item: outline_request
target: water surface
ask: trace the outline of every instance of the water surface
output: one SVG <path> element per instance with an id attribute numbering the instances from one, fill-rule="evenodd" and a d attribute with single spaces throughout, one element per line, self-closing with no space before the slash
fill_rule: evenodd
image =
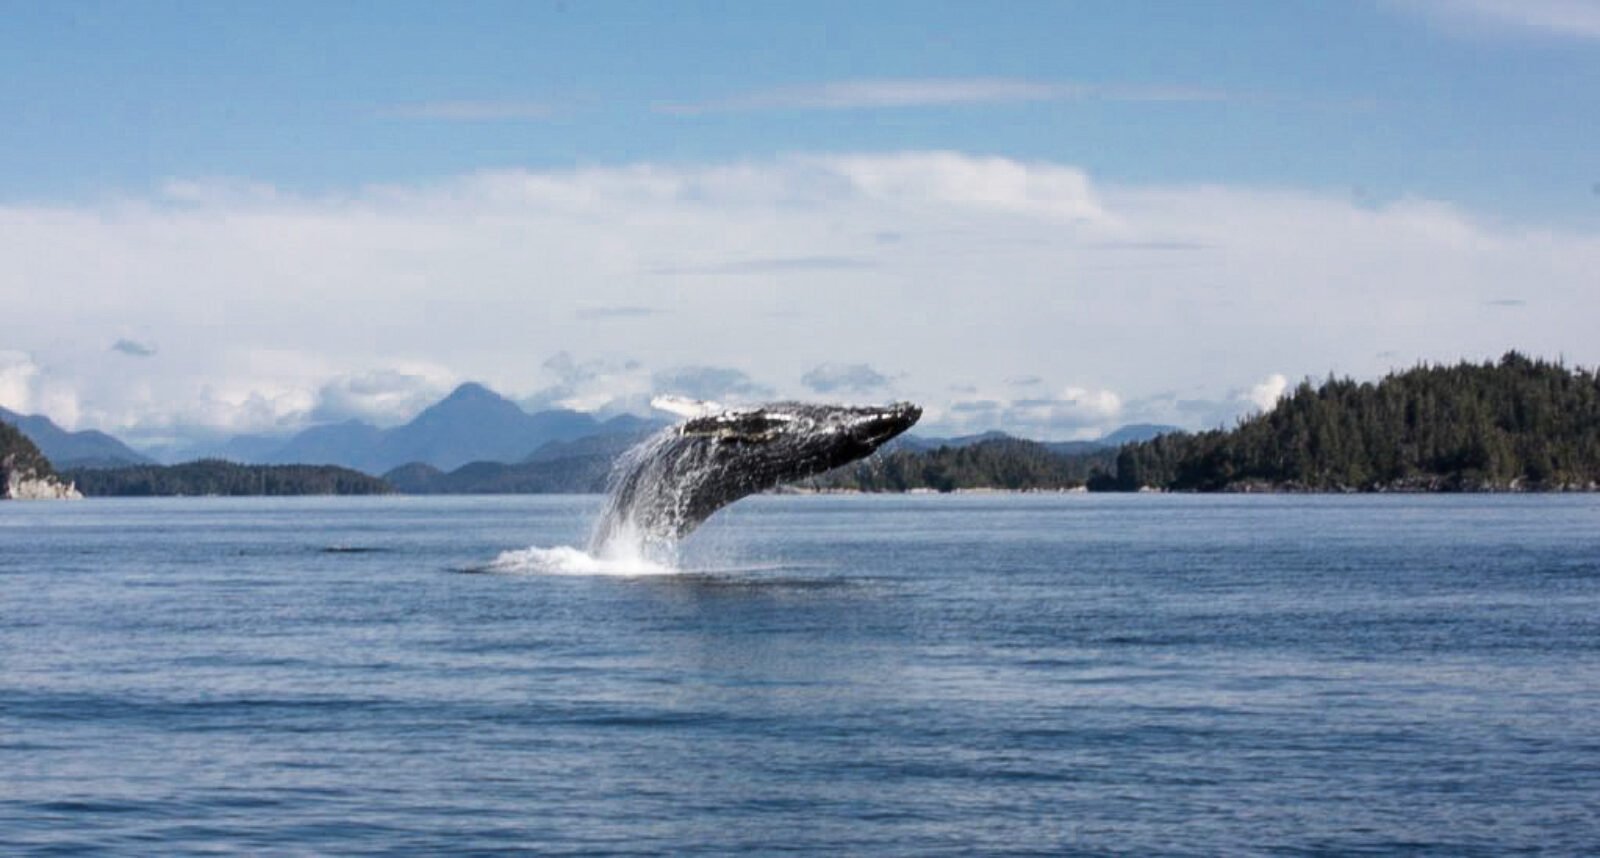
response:
<path id="1" fill-rule="evenodd" d="M 1576 854 L 1600 852 L 1600 497 L 1354 497 L 950 496 L 753 498 L 719 515 L 685 547 L 681 574 L 632 577 L 484 572 L 505 550 L 583 545 L 598 497 L 113 500 L 0 505 L 0 853 L 368 852 L 721 853 L 1297 853 Z"/>

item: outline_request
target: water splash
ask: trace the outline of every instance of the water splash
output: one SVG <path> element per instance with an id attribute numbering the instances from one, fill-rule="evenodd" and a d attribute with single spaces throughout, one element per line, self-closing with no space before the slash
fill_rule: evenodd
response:
<path id="1" fill-rule="evenodd" d="M 655 562 L 676 559 L 677 540 L 674 536 L 690 518 L 690 500 L 699 485 L 720 471 L 708 458 L 686 463 L 693 455 L 665 456 L 666 450 L 681 438 L 679 426 L 661 430 L 625 452 L 614 464 L 608 484 L 608 499 L 591 535 L 589 552 L 598 556 L 640 557 Z"/>
<path id="2" fill-rule="evenodd" d="M 636 501 L 643 495 L 629 489 L 647 480 L 652 487 L 665 478 L 659 464 L 659 451 L 677 437 L 676 428 L 668 428 L 650 437 L 626 451 L 614 464 L 609 482 L 609 496 L 592 532 L 587 550 L 569 546 L 548 548 L 538 547 L 503 552 L 485 569 L 492 572 L 518 574 L 629 576 L 666 575 L 680 573 L 677 541 L 655 534 L 641 525 L 641 509 Z M 651 498 L 681 504 L 685 493 L 682 486 L 669 486 L 664 491 L 647 493 Z"/>
<path id="3" fill-rule="evenodd" d="M 598 556 L 572 546 L 561 546 L 552 548 L 533 547 L 502 552 L 484 571 L 506 574 L 532 574 L 590 576 L 622 576 L 626 577 L 677 574 L 680 570 L 674 566 L 662 564 L 640 557 Z"/>

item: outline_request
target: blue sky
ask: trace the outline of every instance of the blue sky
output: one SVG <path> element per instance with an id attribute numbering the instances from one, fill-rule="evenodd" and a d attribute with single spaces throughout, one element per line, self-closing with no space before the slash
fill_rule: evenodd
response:
<path id="1" fill-rule="evenodd" d="M 431 177 L 495 166 L 709 160 L 809 150 L 947 149 L 1069 162 L 1114 180 L 1279 183 L 1348 189 L 1382 198 L 1415 194 L 1540 217 L 1597 220 L 1600 170 L 1593 148 L 1600 108 L 1600 55 L 1593 38 L 1538 31 L 1507 32 L 1508 24 L 1406 3 L 487 3 L 8 3 L 0 50 L 0 107 L 8 118 L 0 183 L 7 198 L 49 198 L 143 189 L 174 175 L 243 176 L 303 189 Z M 848 81 L 988 79 L 1102 86 L 1112 91 L 1088 96 L 873 109 L 764 108 L 684 115 L 663 109 Z"/>
<path id="2" fill-rule="evenodd" d="M 1041 435 L 1080 436 L 1127 418 L 1215 421 L 1262 398 L 1249 392 L 1280 374 L 1375 373 L 1404 360 L 1478 357 L 1501 347 L 1600 359 L 1563 321 L 1596 309 L 1583 275 L 1600 225 L 1600 4 L 1586 0 L 1388 0 L 1384 2 L 1132 3 L 0 3 L 0 214 L 27 228 L 0 271 L 0 288 L 58 326 L 1 341 L 0 404 L 54 410 L 62 421 L 148 434 L 288 428 L 371 386 L 390 391 L 356 416 L 391 420 L 454 379 L 480 376 L 532 401 L 621 408 L 683 368 L 742 372 L 748 394 L 806 394 L 801 378 L 820 367 L 885 382 L 855 392 L 928 398 L 954 429 L 963 413 Z M 1326 331 L 1308 328 L 1271 349 L 1229 349 L 1164 312 L 1194 302 L 1282 327 L 1285 309 L 1256 282 L 1293 289 L 1301 272 L 1314 279 L 1301 301 L 1342 319 L 1339 295 L 1391 277 L 1411 285 Z M 854 312 L 886 345 L 814 335 L 814 350 L 778 359 L 704 333 L 735 322 L 805 352 L 775 332 L 806 315 L 805 294 L 867 294 Z M 963 336 L 961 306 L 992 288 L 1021 315 L 971 332 L 972 352 L 924 344 Z M 1299 272 L 1286 249 L 1299 240 L 1318 252 L 1317 230 L 1346 236 L 1348 270 Z M 296 308 L 325 297 L 355 344 L 288 330 Z M 567 239 L 543 251 L 481 246 L 496 217 L 505 229 Z M 414 254 L 435 279 L 393 292 L 382 284 L 395 253 Z M 922 300 L 953 308 L 922 331 L 905 329 L 904 308 Z M 1212 231 L 1221 223 L 1284 225 L 1279 243 Z M 1444 280 L 1459 239 L 1492 256 Z M 938 252 L 961 246 L 972 274 L 943 280 Z M 363 330 L 359 313 L 386 294 L 384 330 Z M 120 315 L 96 310 L 142 289 L 148 306 Z M 638 256 L 634 268 L 594 276 L 623 249 Z M 1429 313 L 1459 329 L 1453 337 L 1419 331 Z M 530 343 L 499 325 L 520 313 L 530 318 Z M 1086 350 L 1062 349 L 1039 314 Z M 914 240 L 956 230 L 968 244 Z M 1080 298 L 1064 304 L 1053 264 Z M 275 277 L 250 285 L 266 253 Z M 766 221 L 777 233 L 726 237 Z M 1023 237 L 1058 254 L 1016 250 Z M 160 402 L 210 403 L 161 413 Z M 1038 375 L 1039 395 L 1013 388 Z"/>

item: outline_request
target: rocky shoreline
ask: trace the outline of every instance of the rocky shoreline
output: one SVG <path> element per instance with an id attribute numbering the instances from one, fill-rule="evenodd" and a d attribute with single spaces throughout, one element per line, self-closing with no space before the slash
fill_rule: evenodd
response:
<path id="1" fill-rule="evenodd" d="M 41 478 L 28 476 L 18 472 L 8 472 L 0 492 L 0 499 L 23 500 L 78 500 L 84 498 L 73 483 L 63 483 L 52 477 Z"/>
<path id="2" fill-rule="evenodd" d="M 0 460 L 0 499 L 25 500 L 75 500 L 84 497 L 72 482 L 63 482 L 52 474 L 39 473 L 36 469 L 17 462 L 16 457 L 9 455 Z"/>
<path id="3" fill-rule="evenodd" d="M 29 500 L 58 500 L 81 499 L 82 495 L 71 481 L 63 482 L 56 474 L 51 464 L 28 438 L 9 424 L 0 423 L 0 499 Z"/>

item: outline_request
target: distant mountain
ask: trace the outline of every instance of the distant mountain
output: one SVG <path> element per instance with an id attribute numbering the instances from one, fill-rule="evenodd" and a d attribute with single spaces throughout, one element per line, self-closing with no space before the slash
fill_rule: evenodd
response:
<path id="1" fill-rule="evenodd" d="M 1119 447 L 1125 444 L 1146 442 L 1162 435 L 1183 432 L 1181 428 L 1176 426 L 1156 424 L 1131 424 L 1122 427 L 1098 440 L 1101 445 Z"/>
<path id="2" fill-rule="evenodd" d="M 572 413 L 529 415 L 511 401 L 476 383 L 463 384 L 446 398 L 424 410 L 409 423 L 386 432 L 370 459 L 376 473 L 409 462 L 424 462 L 447 471 L 473 461 L 516 461 L 547 441 L 575 437 L 594 430 L 595 421 L 587 415 Z"/>
<path id="3" fill-rule="evenodd" d="M 602 421 L 580 411 L 552 410 L 528 414 L 513 402 L 476 383 L 467 382 L 402 426 L 385 429 L 357 420 L 311 427 L 286 439 L 266 436 L 238 436 L 207 454 L 244 462 L 268 464 L 328 464 L 352 468 L 371 474 L 383 473 L 405 465 L 424 464 L 445 473 L 472 462 L 519 462 L 551 443 L 573 442 L 590 437 L 624 436 L 632 438 L 665 424 L 627 415 Z M 612 442 L 597 442 L 609 450 Z"/>
<path id="4" fill-rule="evenodd" d="M 411 463 L 384 473 L 384 480 L 401 492 L 409 494 L 476 494 L 595 493 L 604 491 L 614 462 L 620 455 L 664 426 L 661 422 L 628 416 L 611 418 L 600 426 L 601 432 L 572 440 L 551 440 L 517 463 L 477 461 L 447 472 L 423 463 Z"/>
<path id="5" fill-rule="evenodd" d="M 0 407 L 0 422 L 9 423 L 26 435 L 55 466 L 60 469 L 79 468 L 112 467 L 150 463 L 151 459 L 140 454 L 109 434 L 93 430 L 70 432 L 62 429 L 44 416 L 23 416 Z"/>
<path id="6" fill-rule="evenodd" d="M 597 455 L 611 457 L 619 455 L 666 425 L 640 421 L 648 427 L 638 431 L 624 431 L 626 426 L 617 427 L 616 421 L 622 418 L 615 418 L 604 425 L 609 429 L 614 427 L 618 430 L 587 436 L 570 441 L 550 441 L 523 459 L 523 463 L 547 462 L 562 459 Z"/>
<path id="7" fill-rule="evenodd" d="M 1085 454 L 1126 444 L 1147 441 L 1160 435 L 1182 431 L 1179 427 L 1154 424 L 1132 424 L 1121 427 L 1097 440 L 1052 442 L 1036 442 L 1055 454 L 1072 456 Z M 1019 440 L 1003 431 L 992 430 L 979 434 L 944 438 L 909 435 L 896 440 L 886 450 L 932 451 L 942 447 L 957 449 L 994 441 Z"/>
<path id="8" fill-rule="evenodd" d="M 268 463 L 272 454 L 285 445 L 289 438 L 281 434 L 267 435 L 245 435 L 233 436 L 220 445 L 167 451 L 156 457 L 165 462 L 172 463 L 212 458 L 245 463 Z"/>
<path id="9" fill-rule="evenodd" d="M 1083 440 L 1079 441 L 1051 442 L 1038 442 L 1041 446 L 1058 455 L 1069 456 L 1077 456 L 1108 449 L 1112 446 L 1101 440 Z"/>
<path id="10" fill-rule="evenodd" d="M 495 462 L 474 462 L 447 473 L 427 465 L 415 463 L 399 467 L 383 475 L 384 481 L 404 494 L 518 494 L 595 493 L 604 492 L 615 454 L 594 453 L 510 464 Z"/>
<path id="11" fill-rule="evenodd" d="M 362 421 L 350 420 L 341 423 L 316 426 L 304 430 L 285 441 L 279 440 L 277 448 L 246 457 L 242 457 L 243 461 L 266 464 L 335 464 L 373 473 L 372 462 L 384 438 L 383 430 Z M 240 438 L 229 443 L 241 449 Z"/>
<path id="12" fill-rule="evenodd" d="M 942 447 L 959 448 L 988 441 L 1005 440 L 1014 437 L 1000 430 L 991 430 L 979 434 L 950 437 L 930 437 L 911 434 L 902 436 L 890 442 L 884 449 L 889 451 L 900 449 L 913 451 L 934 450 Z"/>

